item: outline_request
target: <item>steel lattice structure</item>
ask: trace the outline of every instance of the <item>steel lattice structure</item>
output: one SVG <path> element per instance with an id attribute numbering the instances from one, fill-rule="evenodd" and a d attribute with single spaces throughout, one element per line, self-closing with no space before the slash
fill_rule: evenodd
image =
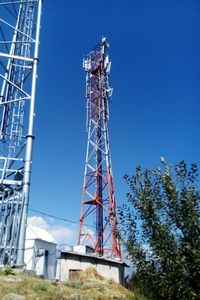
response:
<path id="1" fill-rule="evenodd" d="M 103 38 L 101 43 L 91 51 L 83 61 L 83 66 L 86 72 L 86 87 L 87 109 L 87 123 L 88 137 L 85 170 L 82 198 L 82 202 L 78 240 L 78 244 L 81 245 L 88 243 L 94 248 L 94 252 L 98 255 L 103 255 L 112 258 L 121 258 L 121 252 L 120 239 L 118 229 L 118 221 L 114 186 L 108 134 L 109 102 L 112 94 L 112 90 L 109 85 L 109 77 L 111 64 L 108 57 L 108 49 L 109 45 L 107 39 Z M 95 232 L 91 232 L 84 224 L 91 223 L 92 217 L 95 224 Z"/>
<path id="2" fill-rule="evenodd" d="M 40 25 L 42 4 L 42 0 L 12 0 L 8 1 L 0 1 L 0 266 L 7 264 L 16 265 L 23 265 L 24 261 L 24 256 L 25 234 L 28 208 L 31 170 L 32 160 L 32 149 L 34 137 L 33 132 L 35 101 L 36 82 L 37 76 L 38 56 Z"/>

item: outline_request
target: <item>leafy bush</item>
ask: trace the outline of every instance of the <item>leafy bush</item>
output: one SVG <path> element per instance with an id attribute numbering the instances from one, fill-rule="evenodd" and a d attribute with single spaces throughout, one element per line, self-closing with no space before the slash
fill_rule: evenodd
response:
<path id="1" fill-rule="evenodd" d="M 162 159 L 162 168 L 159 167 L 154 170 L 147 169 L 142 171 L 141 167 L 136 167 L 136 174 L 131 177 L 126 174 L 125 178 L 130 188 L 130 193 L 127 194 L 128 198 L 128 205 L 123 205 L 120 210 L 120 218 L 123 231 L 123 237 L 129 255 L 135 266 L 136 270 L 134 280 L 136 284 L 149 299 L 158 300 L 190 300 L 200 299 L 200 194 L 198 188 L 198 172 L 197 167 L 194 163 L 188 168 L 183 161 L 176 165 L 174 169 Z"/>

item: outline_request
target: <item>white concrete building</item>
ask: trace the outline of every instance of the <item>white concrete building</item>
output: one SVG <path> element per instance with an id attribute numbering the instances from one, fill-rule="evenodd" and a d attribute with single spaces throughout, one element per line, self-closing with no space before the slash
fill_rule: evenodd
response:
<path id="1" fill-rule="evenodd" d="M 107 279 L 111 279 L 118 283 L 124 285 L 124 277 L 125 267 L 128 267 L 124 262 L 116 260 L 112 260 L 101 257 L 94 256 L 94 254 L 88 253 L 83 253 L 83 251 L 80 253 L 72 251 L 61 251 L 57 266 L 57 274 L 56 278 L 62 281 L 66 281 L 70 279 L 74 279 L 80 272 L 85 270 L 88 268 L 95 268 L 99 274 Z"/>
<path id="2" fill-rule="evenodd" d="M 39 276 L 43 276 L 44 278 L 53 279 L 55 278 L 56 266 L 56 253 L 57 243 L 53 238 L 46 230 L 33 226 L 28 225 L 26 232 L 25 253 L 25 264 L 26 270 L 33 271 Z"/>

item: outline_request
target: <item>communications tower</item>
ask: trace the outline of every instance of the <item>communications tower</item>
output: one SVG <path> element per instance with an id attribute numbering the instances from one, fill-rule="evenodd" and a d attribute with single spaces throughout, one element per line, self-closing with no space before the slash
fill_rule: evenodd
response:
<path id="1" fill-rule="evenodd" d="M 83 189 L 79 231 L 78 238 L 78 245 L 84 245 L 89 244 L 93 247 L 94 251 L 97 255 L 117 259 L 121 259 L 121 252 L 120 239 L 118 229 L 118 221 L 114 186 L 108 132 L 109 106 L 109 102 L 112 95 L 112 90 L 109 85 L 109 79 L 111 62 L 109 62 L 108 53 L 109 44 L 106 38 L 102 38 L 102 42 L 89 52 L 83 62 L 83 67 L 86 72 L 86 87 L 87 109 L 87 124 L 88 138 Z M 86 224 L 94 221 L 94 230 L 89 229 Z"/>
<path id="2" fill-rule="evenodd" d="M 42 0 L 4 0 L 0 2 L 0 266 L 7 264 L 23 266 L 24 260 L 25 235 L 28 209 L 32 158 L 32 151 L 34 136 L 33 129 L 34 121 L 35 99 L 38 59 L 38 53 Z"/>

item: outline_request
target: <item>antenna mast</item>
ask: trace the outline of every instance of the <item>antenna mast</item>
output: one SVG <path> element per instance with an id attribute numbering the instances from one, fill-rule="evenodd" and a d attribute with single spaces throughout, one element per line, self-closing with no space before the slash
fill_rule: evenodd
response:
<path id="1" fill-rule="evenodd" d="M 93 247 L 96 254 L 101 256 L 103 255 L 110 258 L 121 258 L 121 252 L 120 239 L 118 229 L 118 220 L 114 187 L 110 152 L 108 130 L 109 108 L 109 102 L 112 95 L 112 90 L 109 85 L 109 79 L 111 62 L 109 62 L 108 53 L 109 44 L 106 38 L 102 38 L 101 43 L 91 50 L 83 62 L 83 67 L 86 72 L 86 87 L 87 109 L 87 125 L 88 137 L 86 159 L 82 199 L 79 234 L 78 237 L 78 244 L 81 245 L 88 243 Z M 87 228 L 86 223 L 90 223 L 94 220 L 94 232 Z"/>
<path id="2" fill-rule="evenodd" d="M 33 132 L 35 105 L 35 98 L 38 60 L 38 56 L 40 25 L 42 5 L 42 0 L 11 0 L 11 1 L 0 1 L 0 266 L 7 264 L 23 266 L 24 262 L 25 235 L 29 200 L 30 180 L 32 160 L 32 150 L 34 137 Z"/>

